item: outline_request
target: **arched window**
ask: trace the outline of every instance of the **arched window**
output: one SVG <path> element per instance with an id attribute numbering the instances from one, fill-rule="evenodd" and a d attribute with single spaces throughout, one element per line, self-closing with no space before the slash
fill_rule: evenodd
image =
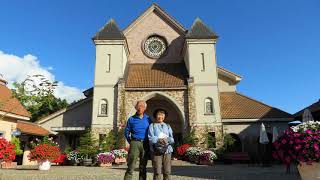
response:
<path id="1" fill-rule="evenodd" d="M 99 115 L 103 116 L 107 116 L 108 112 L 108 103 L 106 99 L 102 99 L 101 101 L 100 99 L 99 108 Z"/>
<path id="2" fill-rule="evenodd" d="M 205 99 L 205 104 L 204 102 L 205 107 L 204 105 L 205 110 L 205 114 L 213 114 L 214 113 L 213 106 L 213 102 L 212 98 L 209 97 Z"/>

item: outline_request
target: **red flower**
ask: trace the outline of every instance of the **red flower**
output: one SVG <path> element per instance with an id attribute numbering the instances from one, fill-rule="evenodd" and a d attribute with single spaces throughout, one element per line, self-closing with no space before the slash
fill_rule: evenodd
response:
<path id="1" fill-rule="evenodd" d="M 183 157 L 185 155 L 186 151 L 191 145 L 187 144 L 184 144 L 178 147 L 177 148 L 177 154 L 181 157 Z"/>
<path id="2" fill-rule="evenodd" d="M 16 154 L 14 150 L 15 146 L 16 145 L 12 144 L 5 139 L 0 137 L 0 162 L 2 161 L 9 162 L 14 160 L 16 156 Z"/>

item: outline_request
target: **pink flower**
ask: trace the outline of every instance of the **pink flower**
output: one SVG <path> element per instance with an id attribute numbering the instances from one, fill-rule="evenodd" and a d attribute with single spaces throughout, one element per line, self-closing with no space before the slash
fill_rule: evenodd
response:
<path id="1" fill-rule="evenodd" d="M 280 142 L 282 142 L 282 144 L 286 144 L 287 141 L 284 139 Z"/>
<path id="2" fill-rule="evenodd" d="M 296 151 L 300 150 L 301 149 L 301 145 L 298 145 L 294 147 Z"/>
<path id="3" fill-rule="evenodd" d="M 315 143 L 313 146 L 315 151 L 319 151 L 319 147 L 318 144 Z"/>
<path id="4" fill-rule="evenodd" d="M 307 134 L 312 134 L 312 131 L 309 129 L 305 131 Z"/>

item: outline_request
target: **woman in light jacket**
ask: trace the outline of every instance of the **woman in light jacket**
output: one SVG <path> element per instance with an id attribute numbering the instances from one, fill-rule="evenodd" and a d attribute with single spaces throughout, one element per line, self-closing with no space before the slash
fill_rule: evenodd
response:
<path id="1" fill-rule="evenodd" d="M 155 119 L 154 123 L 150 124 L 149 129 L 148 135 L 151 154 L 152 156 L 152 163 L 154 171 L 154 180 L 160 180 L 161 176 L 161 172 L 163 172 L 163 179 L 166 180 L 170 180 L 171 178 L 171 156 L 173 151 L 172 144 L 174 144 L 173 132 L 169 124 L 164 123 L 165 118 L 167 117 L 167 113 L 165 110 L 161 109 L 157 109 L 154 113 L 153 115 Z M 159 145 L 164 148 L 159 151 Z"/>

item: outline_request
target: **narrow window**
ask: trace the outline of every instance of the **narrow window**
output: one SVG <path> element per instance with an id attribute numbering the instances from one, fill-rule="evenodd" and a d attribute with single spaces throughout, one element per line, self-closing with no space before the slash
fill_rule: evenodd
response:
<path id="1" fill-rule="evenodd" d="M 201 53 L 202 63 L 202 67 L 201 71 L 205 71 L 205 64 L 204 53 Z"/>
<path id="2" fill-rule="evenodd" d="M 111 62 L 111 54 L 107 54 L 107 58 L 106 67 L 106 72 L 109 73 L 110 72 Z"/>
<path id="3" fill-rule="evenodd" d="M 213 102 L 212 98 L 206 98 L 205 101 L 205 114 L 213 114 Z"/>
<path id="4" fill-rule="evenodd" d="M 107 116 L 108 112 L 108 105 L 107 100 L 103 99 L 100 101 L 99 111 L 99 115 L 103 116 Z"/>

